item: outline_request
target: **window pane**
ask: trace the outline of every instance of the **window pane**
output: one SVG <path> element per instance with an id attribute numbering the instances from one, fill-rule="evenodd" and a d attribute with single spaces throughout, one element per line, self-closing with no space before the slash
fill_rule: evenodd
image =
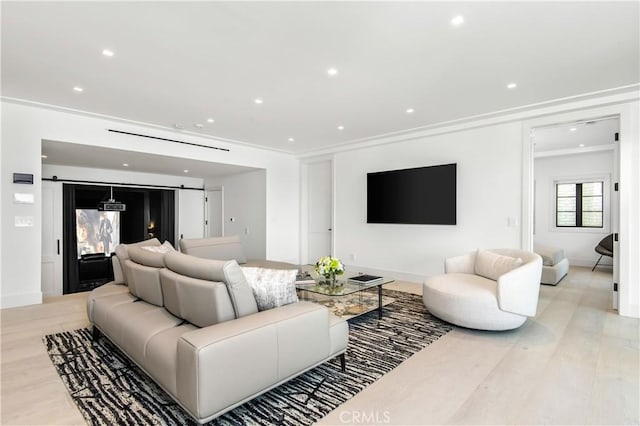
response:
<path id="1" fill-rule="evenodd" d="M 574 212 L 558 212 L 557 215 L 557 226 L 576 226 L 576 217 Z"/>
<path id="2" fill-rule="evenodd" d="M 558 184 L 557 187 L 557 195 L 558 197 L 565 196 L 575 196 L 576 194 L 576 185 L 574 184 Z"/>
<path id="3" fill-rule="evenodd" d="M 582 195 L 584 196 L 601 195 L 603 194 L 603 183 L 601 182 L 590 182 L 588 183 L 583 183 L 582 186 Z"/>
<path id="4" fill-rule="evenodd" d="M 601 212 L 583 212 L 582 217 L 582 223 L 583 227 L 603 227 L 603 217 Z"/>
<path id="5" fill-rule="evenodd" d="M 583 211 L 602 212 L 602 196 L 592 196 L 590 197 L 583 197 L 582 205 Z"/>
<path id="6" fill-rule="evenodd" d="M 560 212 L 575 212 L 576 210 L 576 199 L 574 198 L 558 198 L 557 203 L 557 210 Z"/>

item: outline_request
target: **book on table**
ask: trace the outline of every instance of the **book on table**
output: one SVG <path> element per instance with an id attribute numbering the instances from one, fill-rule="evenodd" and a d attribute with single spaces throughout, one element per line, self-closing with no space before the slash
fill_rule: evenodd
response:
<path id="1" fill-rule="evenodd" d="M 363 275 L 357 275 L 348 279 L 349 282 L 352 282 L 358 284 L 373 284 L 382 283 L 383 279 L 382 277 L 378 276 L 371 275 L 365 274 L 361 274 Z"/>
<path id="2" fill-rule="evenodd" d="M 308 272 L 302 271 L 297 274 L 296 277 L 295 285 L 316 284 L 316 282 L 313 278 Z"/>

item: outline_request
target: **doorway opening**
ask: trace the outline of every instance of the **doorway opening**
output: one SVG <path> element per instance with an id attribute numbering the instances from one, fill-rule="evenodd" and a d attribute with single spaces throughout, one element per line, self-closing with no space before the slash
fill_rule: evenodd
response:
<path id="1" fill-rule="evenodd" d="M 602 239 L 611 234 L 616 235 L 619 225 L 619 200 L 617 191 L 619 179 L 619 155 L 618 136 L 620 128 L 620 116 L 602 116 L 560 122 L 533 127 L 530 131 L 530 141 L 532 150 L 531 165 L 533 190 L 531 240 L 532 245 L 556 247 L 563 250 L 571 265 L 592 268 L 599 256 L 594 249 Z M 613 309 L 618 309 L 617 281 L 618 259 L 615 255 L 610 265 Z"/>

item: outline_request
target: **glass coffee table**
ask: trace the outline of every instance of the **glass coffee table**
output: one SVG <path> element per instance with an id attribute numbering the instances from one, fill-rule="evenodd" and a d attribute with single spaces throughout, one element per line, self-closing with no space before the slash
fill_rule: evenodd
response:
<path id="1" fill-rule="evenodd" d="M 379 277 L 374 281 L 357 282 L 352 278 L 365 277 L 365 275 L 346 272 L 338 277 L 335 285 L 326 283 L 323 278 L 316 275 L 309 276 L 305 282 L 296 282 L 296 287 L 300 299 L 325 305 L 336 315 L 342 318 L 349 319 L 374 310 L 378 310 L 378 318 L 382 318 L 382 308 L 395 300 L 382 295 L 382 286 L 395 281 L 391 278 Z"/>

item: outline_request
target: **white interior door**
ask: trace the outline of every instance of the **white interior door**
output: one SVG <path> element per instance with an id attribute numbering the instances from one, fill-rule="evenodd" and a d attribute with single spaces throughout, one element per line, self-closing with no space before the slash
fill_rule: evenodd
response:
<path id="1" fill-rule="evenodd" d="M 42 181 L 42 256 L 41 279 L 41 289 L 44 296 L 55 296 L 63 294 L 62 275 L 62 184 L 54 182 Z"/>
<path id="2" fill-rule="evenodd" d="M 314 263 L 319 257 L 330 255 L 332 247 L 332 237 L 333 225 L 332 216 L 333 208 L 332 203 L 333 195 L 332 190 L 333 186 L 332 177 L 332 165 L 330 161 L 325 161 L 317 163 L 308 164 L 308 211 L 309 223 L 308 227 L 309 231 L 308 239 L 309 245 L 308 250 L 309 262 Z"/>
<path id="3" fill-rule="evenodd" d="M 178 192 L 178 240 L 184 238 L 202 238 L 204 235 L 204 222 L 205 218 L 204 191 L 181 189 Z"/>
<path id="4" fill-rule="evenodd" d="M 611 201 L 611 231 L 614 235 L 613 246 L 614 255 L 612 260 L 613 264 L 612 302 L 612 308 L 618 310 L 619 304 L 618 293 L 619 273 L 620 268 L 619 261 L 619 243 L 617 238 L 619 231 L 619 191 L 618 193 L 620 162 L 620 153 L 618 137 L 618 132 L 615 136 L 613 159 L 614 157 L 613 175 L 612 179 L 614 188 L 611 192 L 610 203 Z"/>
<path id="5" fill-rule="evenodd" d="M 213 189 L 207 190 L 206 196 L 207 216 L 206 222 L 207 232 L 207 237 L 215 237 L 224 235 L 223 222 L 223 192 L 222 188 Z"/>

